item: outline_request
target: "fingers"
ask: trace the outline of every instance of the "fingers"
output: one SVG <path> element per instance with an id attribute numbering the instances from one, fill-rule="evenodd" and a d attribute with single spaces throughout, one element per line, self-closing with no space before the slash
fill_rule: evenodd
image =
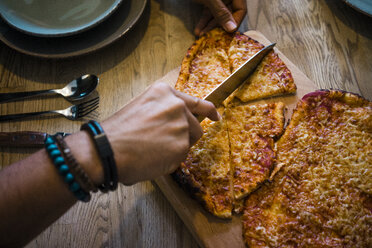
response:
<path id="1" fill-rule="evenodd" d="M 204 34 L 205 32 L 205 28 L 212 19 L 213 17 L 211 13 L 207 7 L 204 7 L 201 18 L 200 19 L 194 30 L 194 32 L 196 36 L 200 36 Z"/>
<path id="2" fill-rule="evenodd" d="M 189 126 L 189 137 L 190 147 L 194 145 L 202 136 L 203 134 L 203 130 L 198 121 L 192 113 L 187 109 L 185 110 Z"/>
<path id="3" fill-rule="evenodd" d="M 201 36 L 202 35 L 207 32 L 218 26 L 219 24 L 216 19 L 212 18 L 214 19 L 211 19 L 209 23 L 205 26 L 201 32 Z"/>
<path id="4" fill-rule="evenodd" d="M 203 100 L 199 98 L 188 95 L 182 92 L 177 91 L 173 89 L 175 95 L 183 100 L 190 111 L 193 114 L 199 115 L 207 117 L 212 120 L 217 121 L 221 119 L 221 118 L 215 107 L 211 102 Z"/>
<path id="5" fill-rule="evenodd" d="M 202 16 L 195 29 L 194 30 L 195 35 L 200 36 L 212 29 L 216 27 L 218 24 L 224 28 L 228 32 L 233 32 L 239 27 L 243 20 L 246 14 L 247 10 L 246 0 L 205 0 L 203 1 L 196 1 L 203 3 L 207 7 L 203 11 Z"/>
<path id="6" fill-rule="evenodd" d="M 237 26 L 240 26 L 247 12 L 247 8 L 246 1 L 244 0 L 234 0 L 232 1 L 232 5 L 233 17 L 234 19 L 237 24 Z"/>
<path id="7" fill-rule="evenodd" d="M 212 14 L 219 24 L 228 32 L 232 32 L 236 30 L 238 26 L 237 25 L 232 14 L 226 5 L 220 0 L 210 0 L 205 2 L 207 6 L 210 10 Z"/>

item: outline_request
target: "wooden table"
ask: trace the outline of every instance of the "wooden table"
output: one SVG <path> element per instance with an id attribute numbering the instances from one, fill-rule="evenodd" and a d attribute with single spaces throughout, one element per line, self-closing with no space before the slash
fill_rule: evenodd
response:
<path id="1" fill-rule="evenodd" d="M 100 78 L 98 90 L 101 100 L 98 119 L 103 120 L 118 110 L 132 98 L 140 93 L 151 83 L 179 65 L 187 49 L 195 39 L 192 32 L 200 13 L 200 7 L 187 0 L 153 0 L 147 7 L 144 14 L 133 30 L 124 37 L 113 44 L 92 54 L 64 60 L 47 60 L 23 55 L 0 43 L 0 92 L 31 90 L 61 87 L 70 80 L 85 73 L 97 74 Z M 248 2 L 248 14 L 239 30 L 255 29 L 261 32 L 272 41 L 277 42 L 277 47 L 312 80 L 321 88 L 336 88 L 354 92 L 372 101 L 372 18 L 362 15 L 340 1 L 309 1 L 291 0 L 271 1 L 253 0 Z M 97 193 L 89 204 L 79 203 L 30 243 L 29 247 L 198 247 L 196 242 L 158 188 L 150 182 L 143 182 L 130 187 L 120 186 L 117 192 L 104 195 Z M 0 123 L 0 131 L 20 131 L 29 130 L 53 133 L 57 131 L 73 132 L 78 130 L 82 122 L 78 121 L 69 121 L 63 118 L 50 118 L 14 122 Z M 67 107 L 69 103 L 60 97 L 29 100 L 14 103 L 0 104 L 0 114 Z M 33 153 L 36 149 L 14 148 L 0 148 L 0 165 L 4 167 Z"/>

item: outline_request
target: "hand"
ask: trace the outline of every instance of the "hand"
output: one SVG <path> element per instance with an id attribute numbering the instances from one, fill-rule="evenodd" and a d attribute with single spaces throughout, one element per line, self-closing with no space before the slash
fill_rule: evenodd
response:
<path id="1" fill-rule="evenodd" d="M 205 5 L 202 16 L 199 22 L 196 26 L 194 31 L 195 35 L 199 36 L 212 29 L 219 25 L 223 27 L 227 32 L 232 32 L 236 30 L 240 25 L 247 11 L 246 0 L 195 0 L 195 2 Z"/>
<path id="2" fill-rule="evenodd" d="M 220 118 L 213 104 L 209 102 L 184 94 L 173 89 L 165 83 L 159 83 L 151 86 L 141 95 L 133 100 L 122 109 L 107 120 L 101 124 L 108 137 L 114 152 L 119 174 L 119 180 L 126 185 L 135 183 L 141 181 L 151 179 L 173 172 L 185 158 L 190 147 L 201 137 L 203 133 L 199 123 L 193 114 L 203 115 L 217 121 Z"/>

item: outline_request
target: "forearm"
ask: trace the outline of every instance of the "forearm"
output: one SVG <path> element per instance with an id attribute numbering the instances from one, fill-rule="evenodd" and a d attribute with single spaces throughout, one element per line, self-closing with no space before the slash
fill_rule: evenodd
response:
<path id="1" fill-rule="evenodd" d="M 174 90 L 168 85 L 161 82 L 150 87 L 139 97 L 135 99 L 110 118 L 102 123 L 102 127 L 108 139 L 113 152 L 120 183 L 133 184 L 138 182 L 155 178 L 174 171 L 186 157 L 188 149 L 203 135 L 202 129 L 194 115 L 201 115 L 219 121 L 219 116 L 213 104 Z M 76 201 L 73 193 L 71 193 L 49 158 L 47 153 L 44 149 L 29 157 L 0 171 L 0 247 L 11 247 L 24 245 L 57 219 L 71 207 Z M 95 185 L 102 185 L 104 178 L 103 168 L 91 137 L 85 132 L 80 132 L 66 138 L 66 142 L 75 158 L 91 179 Z"/>
<path id="2" fill-rule="evenodd" d="M 0 173 L 0 194 L 1 198 L 0 203 L 0 247 L 19 246 L 24 245 L 32 239 L 66 212 L 76 201 L 75 196 L 71 193 L 49 158 L 44 148 L 38 152 L 27 158 L 3 169 Z M 66 142 L 71 149 L 75 157 L 86 172 L 97 184 L 102 181 L 102 168 L 90 138 L 86 133 L 81 132 L 67 138 Z"/>

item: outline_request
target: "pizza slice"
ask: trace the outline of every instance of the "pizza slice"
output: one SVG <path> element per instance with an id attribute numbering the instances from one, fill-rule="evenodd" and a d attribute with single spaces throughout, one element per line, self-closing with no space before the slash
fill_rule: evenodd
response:
<path id="1" fill-rule="evenodd" d="M 270 97 L 296 93 L 296 87 L 292 75 L 289 69 L 274 51 L 271 51 L 263 60 L 252 75 L 224 102 L 225 106 L 231 103 L 236 98 L 243 102 L 247 102 Z M 228 54 L 230 61 L 231 70 L 234 71 L 240 67 L 243 63 L 264 47 L 263 45 L 247 36 L 243 34 L 236 33 L 230 45 Z"/>
<path id="2" fill-rule="evenodd" d="M 272 183 L 268 183 L 249 197 L 245 204 L 243 219 L 243 233 L 246 244 L 250 247 L 372 247 L 372 241 L 372 139 L 372 103 L 354 94 L 331 90 L 332 91 L 319 91 L 308 94 L 298 103 L 288 127 L 276 145 L 277 157 L 276 165 L 277 171 Z"/>
<path id="3" fill-rule="evenodd" d="M 264 181 L 268 178 L 274 162 L 275 157 L 274 146 L 274 138 L 278 136 L 283 132 L 284 124 L 284 103 L 278 103 L 251 105 L 243 105 L 225 109 L 225 116 L 229 133 L 231 161 L 231 169 L 233 173 L 232 180 L 234 199 L 241 199 L 245 197 L 253 191 Z"/>
<path id="4" fill-rule="evenodd" d="M 177 182 L 203 204 L 206 209 L 214 215 L 221 218 L 230 218 L 232 214 L 233 200 L 230 184 L 230 174 L 229 147 L 227 129 L 224 121 L 213 122 L 209 120 L 205 120 L 201 123 L 204 131 L 204 135 L 191 149 L 187 157 L 186 161 L 182 163 L 180 167 L 173 175 Z"/>
<path id="5" fill-rule="evenodd" d="M 195 42 L 189 49 L 185 57 L 182 62 L 181 69 L 175 88 L 190 95 L 203 98 L 226 78 L 231 74 L 228 53 L 229 45 L 232 39 L 232 35 L 218 28 L 208 32 L 197 40 Z"/>

